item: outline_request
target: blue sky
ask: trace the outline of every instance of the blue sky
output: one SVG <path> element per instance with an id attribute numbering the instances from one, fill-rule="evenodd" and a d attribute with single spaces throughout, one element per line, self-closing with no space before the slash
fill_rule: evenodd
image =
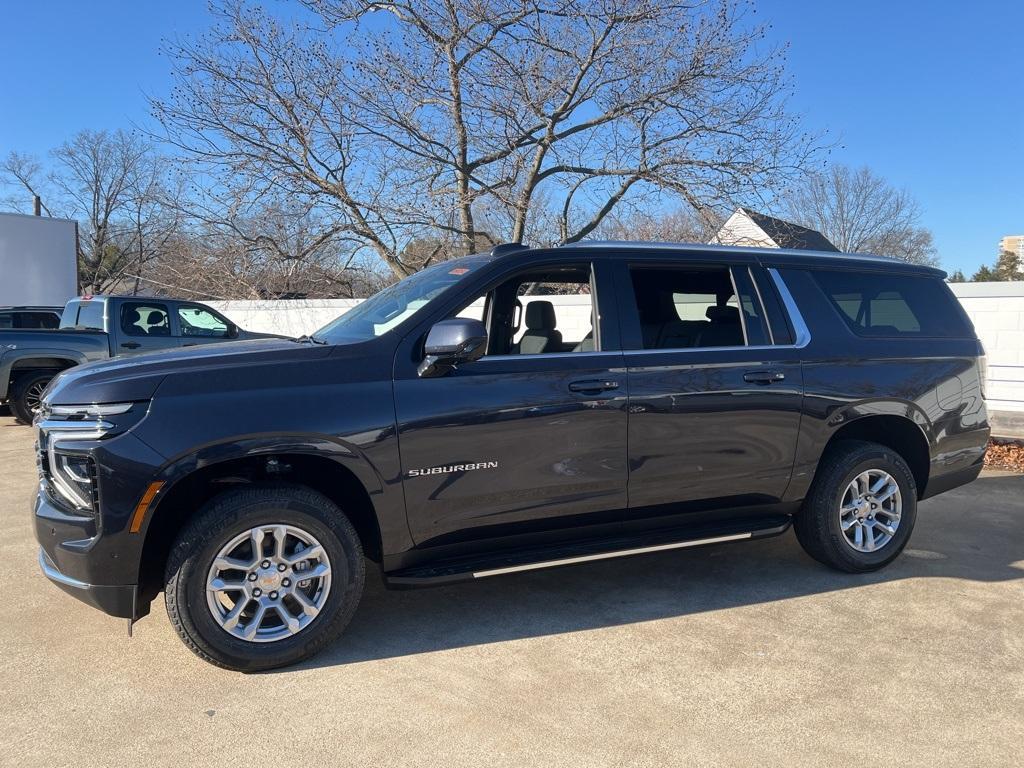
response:
<path id="1" fill-rule="evenodd" d="M 969 271 L 994 260 L 1000 236 L 1024 233 L 1024 55 L 1020 41 L 1024 23 L 1024 2 L 990 0 L 917 2 L 862 0 L 856 2 L 760 0 L 756 17 L 772 24 L 771 41 L 789 44 L 788 62 L 796 86 L 792 103 L 813 130 L 827 129 L 843 145 L 832 153 L 834 160 L 854 165 L 867 164 L 897 186 L 906 187 L 922 205 L 925 225 L 933 230 L 945 268 Z M 82 128 L 116 128 L 148 120 L 146 94 L 164 94 L 169 86 L 169 62 L 159 54 L 160 39 L 202 31 L 209 22 L 205 0 L 149 2 L 39 0 L 5 4 L 0 32 L 0 155 L 14 149 L 41 155 Z"/>

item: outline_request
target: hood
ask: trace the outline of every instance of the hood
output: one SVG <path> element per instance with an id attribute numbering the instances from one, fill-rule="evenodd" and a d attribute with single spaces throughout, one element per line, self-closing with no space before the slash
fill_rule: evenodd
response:
<path id="1" fill-rule="evenodd" d="M 44 396 L 49 404 L 74 405 L 90 403 L 107 403 L 149 400 L 166 376 L 176 373 L 210 371 L 227 367 L 284 363 L 320 358 L 331 354 L 332 346 L 296 342 L 280 338 L 268 338 L 246 341 L 237 341 L 191 347 L 111 359 L 70 368 L 54 379 Z"/>

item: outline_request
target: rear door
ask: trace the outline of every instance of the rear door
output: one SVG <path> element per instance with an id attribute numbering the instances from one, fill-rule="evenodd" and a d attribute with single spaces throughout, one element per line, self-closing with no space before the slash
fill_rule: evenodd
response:
<path id="1" fill-rule="evenodd" d="M 552 530 L 618 519 L 626 510 L 626 379 L 613 311 L 604 320 L 599 307 L 615 305 L 610 280 L 588 262 L 525 269 L 498 281 L 447 314 L 482 318 L 489 329 L 488 354 L 439 378 L 419 378 L 416 374 L 425 327 L 401 344 L 396 360 L 394 389 L 404 487 L 410 528 L 416 543 L 427 546 Z"/>
<path id="2" fill-rule="evenodd" d="M 629 505 L 632 518 L 679 512 L 765 507 L 780 500 L 791 478 L 800 420 L 802 391 L 800 353 L 791 328 L 783 323 L 777 295 L 763 302 L 761 294 L 772 287 L 758 265 L 737 260 L 663 263 L 640 261 L 622 262 L 617 273 L 619 303 L 629 388 Z"/>
<path id="3" fill-rule="evenodd" d="M 170 307 L 167 302 L 151 300 L 122 301 L 116 312 L 116 317 L 110 318 L 111 325 L 116 324 L 117 339 L 113 353 L 120 356 L 144 353 L 178 347 L 180 339 L 175 333 L 172 323 L 175 319 L 171 314 Z"/>

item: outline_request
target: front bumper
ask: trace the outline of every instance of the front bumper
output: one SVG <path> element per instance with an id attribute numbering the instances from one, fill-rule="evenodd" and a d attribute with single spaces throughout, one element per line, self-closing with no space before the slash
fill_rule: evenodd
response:
<path id="1" fill-rule="evenodd" d="M 149 613 L 149 602 L 139 599 L 138 585 L 117 583 L 116 568 L 111 568 L 104 560 L 96 530 L 96 523 L 92 518 L 70 515 L 52 502 L 43 491 L 37 494 L 34 506 L 35 535 L 40 546 L 39 565 L 44 575 L 64 591 L 87 604 L 115 617 L 137 619 Z M 111 558 L 112 564 L 121 558 Z"/>
<path id="2" fill-rule="evenodd" d="M 89 605 L 115 617 L 137 619 L 142 617 L 136 615 L 137 589 L 135 585 L 96 585 L 87 583 L 61 573 L 52 562 L 42 548 L 39 550 L 39 562 L 40 568 L 46 577 L 64 591 Z"/>

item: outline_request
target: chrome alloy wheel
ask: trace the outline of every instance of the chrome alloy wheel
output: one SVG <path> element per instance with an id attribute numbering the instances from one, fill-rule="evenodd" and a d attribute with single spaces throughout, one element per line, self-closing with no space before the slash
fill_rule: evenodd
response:
<path id="1" fill-rule="evenodd" d="M 840 506 L 840 523 L 846 542 L 854 549 L 860 552 L 875 552 L 886 546 L 894 537 L 900 524 L 903 505 L 899 486 L 893 477 L 883 470 L 872 469 L 861 473 L 850 482 L 843 495 Z"/>
<path id="2" fill-rule="evenodd" d="M 255 527 L 231 539 L 218 553 L 209 570 L 206 583 L 207 604 L 213 617 L 224 630 L 236 638 L 252 642 L 273 642 L 293 636 L 310 624 L 323 608 L 331 589 L 331 566 L 326 552 L 318 540 L 305 530 L 292 525 L 271 524 Z"/>
<path id="3" fill-rule="evenodd" d="M 42 395 L 49 383 L 47 380 L 33 383 L 26 391 L 24 397 L 25 404 L 31 413 L 38 414 L 40 411 L 42 403 Z"/>

